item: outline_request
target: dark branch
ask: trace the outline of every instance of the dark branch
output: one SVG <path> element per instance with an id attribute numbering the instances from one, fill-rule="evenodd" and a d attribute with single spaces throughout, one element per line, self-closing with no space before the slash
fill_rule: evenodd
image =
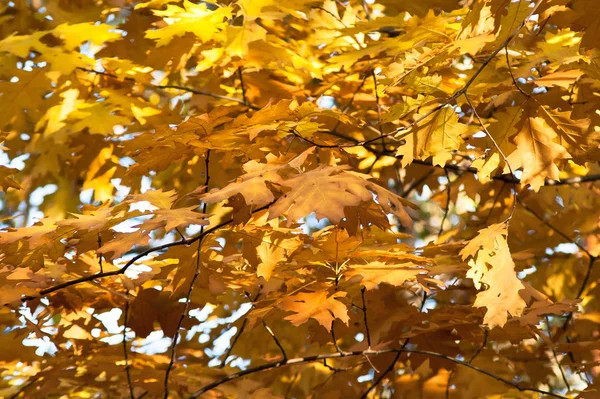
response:
<path id="1" fill-rule="evenodd" d="M 149 85 L 158 89 L 172 89 L 179 90 L 192 93 L 197 95 L 201 95 L 224 100 L 238 103 L 246 106 L 251 109 L 256 110 L 260 110 L 260 107 L 250 104 L 249 105 L 245 99 L 240 99 L 206 91 L 194 89 L 189 87 L 177 85 Z M 116 79 L 122 79 L 118 76 L 107 72 L 97 71 L 96 70 L 78 67 L 77 69 L 87 73 L 91 73 Z M 124 80 L 130 81 L 138 83 L 134 78 L 130 77 L 125 77 Z"/>
<path id="2" fill-rule="evenodd" d="M 374 356 L 389 353 L 411 353 L 424 355 L 444 359 L 471 369 L 494 379 L 523 392 L 527 391 L 534 392 L 562 399 L 567 399 L 566 397 L 552 392 L 530 387 L 524 387 L 517 383 L 499 376 L 466 362 L 440 353 L 415 349 L 386 349 L 382 350 L 370 350 L 323 354 L 272 362 L 253 367 L 228 375 L 205 386 L 188 397 L 190 399 L 195 398 L 223 384 L 236 379 L 259 372 L 278 368 L 286 366 L 309 363 L 326 359 L 345 357 L 368 356 Z"/>
<path id="3" fill-rule="evenodd" d="M 242 73 L 242 69 L 240 66 L 238 69 L 238 73 L 240 81 L 241 88 L 243 100 L 243 104 L 246 106 L 250 105 L 249 104 L 248 100 L 247 102 L 246 91 Z"/>
<path id="4" fill-rule="evenodd" d="M 370 332 L 367 319 L 367 308 L 365 298 L 365 294 L 366 288 L 363 286 L 361 289 L 362 306 L 361 310 L 363 311 L 363 318 L 365 327 L 367 343 L 369 350 L 371 347 L 371 339 Z"/>
<path id="5" fill-rule="evenodd" d="M 198 241 L 196 265 L 193 277 L 192 278 L 185 298 L 184 307 L 180 315 L 171 346 L 170 360 L 165 373 L 164 382 L 164 399 L 168 399 L 169 395 L 169 376 L 175 362 L 176 348 L 180 334 L 179 333 L 184 320 L 187 315 L 192 294 L 195 282 L 200 274 L 201 260 L 201 253 L 203 238 Z M 207 191 L 210 180 L 209 168 L 210 158 L 210 150 L 207 150 L 205 160 L 205 180 L 204 185 Z M 206 215 L 207 207 L 207 203 L 203 201 L 202 213 Z M 204 233 L 204 225 L 202 225 L 200 229 L 200 234 Z"/>
<path id="6" fill-rule="evenodd" d="M 444 224 L 448 216 L 450 206 L 451 198 L 451 186 L 450 177 L 446 168 L 444 168 L 444 170 L 447 180 L 447 186 L 446 191 L 447 193 L 446 204 L 443 216 L 438 233 L 438 240 L 439 240 L 443 232 Z"/>
<path id="7" fill-rule="evenodd" d="M 271 336 L 276 344 L 280 350 L 282 354 L 284 362 L 288 360 L 287 355 L 279 340 L 277 338 L 273 332 L 270 327 L 269 328 L 263 319 L 262 323 L 264 327 Z"/>
<path id="8" fill-rule="evenodd" d="M 130 303 L 127 297 L 125 304 L 124 310 L 123 333 L 123 337 L 122 342 L 124 357 L 125 365 L 125 369 L 129 391 L 131 399 L 135 399 L 133 387 L 130 370 L 128 352 L 126 335 L 127 327 L 127 322 L 129 310 Z"/>

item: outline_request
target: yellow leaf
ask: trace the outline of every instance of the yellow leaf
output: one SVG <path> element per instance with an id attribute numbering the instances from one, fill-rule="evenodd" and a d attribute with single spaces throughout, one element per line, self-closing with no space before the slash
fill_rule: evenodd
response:
<path id="1" fill-rule="evenodd" d="M 533 118 L 529 117 L 525 121 L 520 132 L 514 137 L 514 141 L 517 146 L 517 150 L 510 154 L 507 159 L 513 170 L 523 167 L 523 172 L 521 180 L 522 184 L 530 184 L 532 188 L 536 191 L 545 184 L 545 178 L 550 178 L 555 180 L 559 178 L 559 170 L 556 164 L 557 161 L 572 158 L 566 149 L 553 141 L 557 136 L 556 132 L 548 126 L 542 118 L 537 117 Z M 509 167 L 505 167 L 505 174 Z"/>
<path id="2" fill-rule="evenodd" d="M 348 277 L 357 276 L 362 276 L 361 284 L 368 290 L 376 289 L 381 283 L 385 283 L 400 287 L 404 282 L 415 279 L 418 274 L 422 273 L 424 269 L 418 267 L 418 265 L 412 263 L 392 264 L 388 264 L 376 261 L 365 265 L 361 265 L 357 264 L 348 266 L 348 272 L 343 273 Z"/>
<path id="3" fill-rule="evenodd" d="M 485 256 L 485 262 L 491 266 L 491 269 L 484 274 L 480 281 L 486 285 L 487 289 L 478 293 L 475 301 L 474 306 L 487 308 L 483 321 L 490 329 L 496 326 L 502 327 L 506 324 L 509 314 L 515 317 L 520 316 L 525 308 L 526 304 L 519 294 L 519 291 L 525 288 L 517 276 L 515 270 L 515 265 L 512 259 L 506 240 L 503 236 L 498 236 L 495 242 L 495 246 L 486 251 L 493 251 L 493 253 L 489 253 L 489 257 Z M 476 262 L 479 263 L 483 262 L 478 253 Z"/>
<path id="4" fill-rule="evenodd" d="M 219 7 L 214 10 L 210 10 L 206 3 L 202 3 L 196 4 L 188 0 L 184 0 L 183 7 L 168 4 L 165 10 L 151 10 L 156 15 L 162 17 L 167 25 L 160 28 L 146 31 L 145 37 L 149 39 L 155 40 L 158 47 L 163 46 L 171 42 L 173 38 L 182 36 L 189 32 L 198 37 L 201 41 L 205 42 L 211 40 L 215 34 L 219 32 L 227 26 L 227 20 L 232 17 L 231 11 L 231 7 L 227 6 Z"/>
<path id="5" fill-rule="evenodd" d="M 345 305 L 337 299 L 347 296 L 345 292 L 337 292 L 329 297 L 327 291 L 320 291 L 308 293 L 299 293 L 295 295 L 284 298 L 277 306 L 282 310 L 294 312 L 294 314 L 284 317 L 296 326 L 306 323 L 311 318 L 317 320 L 317 322 L 329 331 L 331 330 L 332 323 L 336 318 L 341 320 L 343 323 L 348 324 L 349 318 L 346 305 Z"/>
<path id="6" fill-rule="evenodd" d="M 397 136 L 403 138 L 406 142 L 398 148 L 397 155 L 402 155 L 402 165 L 405 166 L 409 164 L 416 158 L 421 159 L 425 159 L 432 156 L 434 165 L 444 166 L 447 161 L 451 158 L 453 149 L 459 148 L 463 141 L 462 137 L 468 130 L 467 126 L 458 122 L 458 116 L 452 107 L 445 107 L 422 120 L 408 133 L 401 133 Z M 415 118 L 420 119 L 420 115 L 416 113 Z"/>
<path id="7" fill-rule="evenodd" d="M 490 226 L 479 231 L 479 234 L 474 238 L 461 250 L 460 254 L 464 260 L 470 256 L 475 257 L 480 250 L 493 248 L 498 237 L 507 234 L 507 228 L 505 223 L 498 223 Z"/>

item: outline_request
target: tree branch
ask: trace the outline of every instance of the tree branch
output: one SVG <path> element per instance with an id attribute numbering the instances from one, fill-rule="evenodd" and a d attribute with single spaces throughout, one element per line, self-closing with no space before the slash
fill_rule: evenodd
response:
<path id="1" fill-rule="evenodd" d="M 368 348 L 371 349 L 371 339 L 370 332 L 367 319 L 367 308 L 365 298 L 365 294 L 366 288 L 363 286 L 361 289 L 362 306 L 361 310 L 363 311 L 363 318 L 365 327 L 367 343 L 368 344 Z"/>
<path id="2" fill-rule="evenodd" d="M 124 357 L 125 365 L 125 369 L 129 391 L 131 399 L 135 399 L 135 397 L 132 383 L 129 363 L 127 343 L 126 335 L 127 327 L 127 322 L 129 310 L 130 303 L 127 297 L 125 304 L 124 310 L 123 333 L 123 337 L 122 342 Z"/>
<path id="3" fill-rule="evenodd" d="M 218 94 L 206 91 L 194 89 L 189 87 L 178 85 L 156 85 L 150 84 L 150 86 L 159 89 L 172 89 L 179 90 L 192 93 L 197 95 L 201 95 L 224 100 L 238 103 L 243 105 L 251 109 L 256 110 L 260 110 L 260 107 L 247 103 L 246 99 L 240 99 L 223 95 Z M 91 73 L 116 79 L 120 81 L 120 77 L 114 74 L 109 73 L 86 68 L 78 67 L 77 69 L 87 73 Z M 124 80 L 131 81 L 136 83 L 140 83 L 132 77 L 125 77 Z"/>
<path id="4" fill-rule="evenodd" d="M 223 384 L 236 379 L 259 372 L 293 365 L 309 363 L 326 359 L 345 357 L 368 356 L 374 356 L 389 353 L 411 353 L 429 356 L 444 359 L 471 369 L 494 379 L 523 392 L 527 391 L 534 392 L 562 399 L 567 399 L 566 397 L 552 392 L 535 388 L 525 387 L 473 365 L 468 362 L 457 359 L 440 353 L 415 349 L 384 349 L 382 350 L 370 350 L 323 354 L 283 360 L 267 363 L 240 371 L 236 373 L 230 374 L 203 387 L 188 397 L 190 399 L 195 398 Z"/>
<path id="5" fill-rule="evenodd" d="M 276 344 L 280 350 L 282 354 L 284 362 L 285 360 L 286 362 L 288 358 L 286 353 L 280 342 L 277 338 L 273 332 L 270 327 L 269 328 L 263 319 L 262 323 L 264 327 L 271 336 Z"/>
<path id="6" fill-rule="evenodd" d="M 148 249 L 140 253 L 131 259 L 121 268 L 110 272 L 97 273 L 67 281 L 42 290 L 36 295 L 23 296 L 20 301 L 25 302 L 29 300 L 38 299 L 58 290 L 83 283 L 92 281 L 96 279 L 112 276 L 116 276 L 122 274 L 138 260 L 154 252 L 159 251 L 173 247 L 185 245 L 190 245 L 202 239 L 206 236 L 224 227 L 234 223 L 234 218 L 220 223 L 211 228 L 197 234 L 197 235 L 187 239 L 155 246 Z M 269 208 L 274 203 L 272 202 L 256 209 L 253 213 L 259 212 Z"/>
<path id="7" fill-rule="evenodd" d="M 446 168 L 444 168 L 444 171 L 446 176 L 447 182 L 447 186 L 446 190 L 447 196 L 446 200 L 447 200 L 443 216 L 438 233 L 438 240 L 439 240 L 443 232 L 443 230 L 444 224 L 448 216 L 450 206 L 451 198 L 451 186 L 450 177 Z"/>
<path id="8" fill-rule="evenodd" d="M 164 399 L 168 399 L 169 395 L 169 375 L 175 363 L 176 348 L 180 334 L 179 333 L 184 320 L 188 313 L 189 305 L 195 282 L 200 274 L 201 258 L 201 253 L 203 238 L 198 241 L 196 265 L 193 277 L 192 278 L 185 298 L 184 307 L 179 318 L 171 346 L 170 360 L 165 373 L 164 382 Z M 207 191 L 210 180 L 209 168 L 210 156 L 210 149 L 206 151 L 205 164 L 205 180 L 204 185 Z M 203 201 L 202 213 L 206 215 L 207 203 Z M 205 225 L 202 225 L 200 229 L 200 235 L 204 232 Z"/>

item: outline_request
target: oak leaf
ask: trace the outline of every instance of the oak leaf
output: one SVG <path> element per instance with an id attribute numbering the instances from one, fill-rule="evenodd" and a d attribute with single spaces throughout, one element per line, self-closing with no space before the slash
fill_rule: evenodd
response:
<path id="1" fill-rule="evenodd" d="M 284 311 L 290 311 L 295 313 L 284 318 L 296 326 L 306 323 L 310 318 L 314 319 L 321 325 L 329 331 L 331 330 L 332 322 L 336 319 L 340 319 L 343 323 L 348 324 L 349 318 L 346 305 L 338 300 L 346 296 L 346 292 L 337 292 L 331 295 L 326 291 L 316 291 L 318 292 L 299 293 L 292 296 L 286 297 L 279 302 L 277 306 Z"/>

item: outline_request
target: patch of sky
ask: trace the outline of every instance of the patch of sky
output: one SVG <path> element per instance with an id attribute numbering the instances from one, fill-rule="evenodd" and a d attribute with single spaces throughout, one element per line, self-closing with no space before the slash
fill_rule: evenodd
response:
<path id="1" fill-rule="evenodd" d="M 575 254 L 579 252 L 579 249 L 576 244 L 572 243 L 562 243 L 558 245 L 554 248 L 554 252 L 559 252 L 569 254 Z"/>
<path id="2" fill-rule="evenodd" d="M 322 96 L 317 99 L 317 104 L 320 108 L 327 109 L 331 109 L 335 107 L 335 98 L 330 96 Z"/>

